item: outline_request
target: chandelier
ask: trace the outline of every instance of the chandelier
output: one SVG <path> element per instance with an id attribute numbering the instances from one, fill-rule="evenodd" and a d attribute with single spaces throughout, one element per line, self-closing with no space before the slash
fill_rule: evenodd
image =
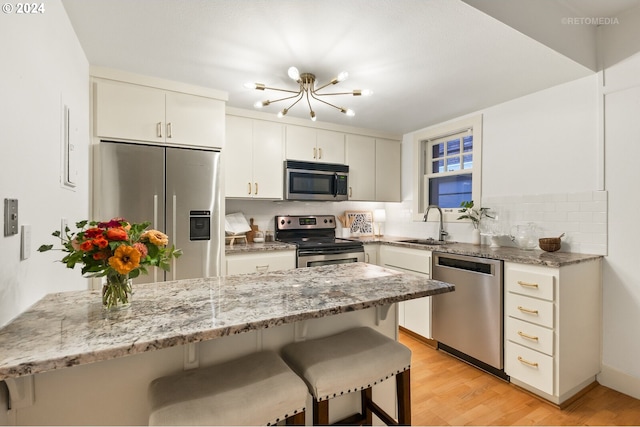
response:
<path id="1" fill-rule="evenodd" d="M 288 70 L 288 76 L 299 84 L 299 88 L 296 90 L 268 87 L 260 83 L 246 83 L 244 86 L 250 89 L 263 90 L 272 90 L 294 94 L 292 95 L 277 99 L 261 101 L 257 101 L 253 106 L 257 108 L 262 108 L 276 102 L 294 99 L 292 103 L 277 114 L 279 118 L 284 117 L 289 111 L 294 106 L 305 97 L 310 111 L 310 117 L 312 121 L 316 121 L 316 114 L 311 103 L 311 99 L 318 101 L 334 108 L 348 116 L 354 116 L 355 112 L 350 109 L 337 106 L 321 98 L 325 96 L 345 95 L 362 96 L 367 96 L 373 93 L 369 90 L 354 90 L 347 92 L 319 93 L 320 91 L 331 85 L 334 85 L 345 80 L 348 76 L 348 72 L 341 72 L 339 75 L 320 87 L 316 88 L 316 75 L 309 73 L 300 73 L 296 67 L 290 67 Z"/>

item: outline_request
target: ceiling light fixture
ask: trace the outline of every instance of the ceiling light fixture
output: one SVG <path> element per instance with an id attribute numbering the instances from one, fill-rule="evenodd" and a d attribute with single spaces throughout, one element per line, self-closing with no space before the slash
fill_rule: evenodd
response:
<path id="1" fill-rule="evenodd" d="M 344 95 L 363 96 L 369 96 L 373 92 L 369 90 L 353 90 L 349 92 L 319 93 L 319 91 L 331 85 L 334 85 L 345 80 L 348 76 L 348 72 L 342 72 L 336 77 L 327 83 L 317 88 L 315 87 L 316 81 L 316 75 L 309 73 L 300 73 L 296 67 L 290 67 L 288 70 L 288 76 L 299 84 L 299 90 L 294 90 L 268 87 L 260 83 L 246 83 L 244 86 L 251 89 L 262 90 L 273 90 L 283 92 L 292 93 L 293 95 L 278 99 L 261 101 L 255 102 L 254 107 L 261 108 L 277 102 L 296 98 L 292 104 L 282 110 L 277 114 L 280 119 L 287 114 L 291 108 L 304 98 L 306 98 L 309 108 L 311 121 L 316 121 L 316 114 L 311 104 L 311 99 L 321 102 L 332 107 L 349 116 L 354 116 L 355 112 L 353 110 L 337 106 L 320 98 L 324 96 Z"/>

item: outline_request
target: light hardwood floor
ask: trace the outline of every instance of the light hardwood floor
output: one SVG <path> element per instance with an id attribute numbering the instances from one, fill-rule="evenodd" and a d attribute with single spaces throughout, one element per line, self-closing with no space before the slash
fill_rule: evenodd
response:
<path id="1" fill-rule="evenodd" d="M 600 385 L 596 386 L 579 399 L 562 410 L 533 396 L 510 384 L 469 365 L 443 352 L 439 351 L 402 332 L 399 340 L 412 350 L 411 384 L 412 416 L 412 425 L 611 425 L 640 425 L 640 401 Z"/>

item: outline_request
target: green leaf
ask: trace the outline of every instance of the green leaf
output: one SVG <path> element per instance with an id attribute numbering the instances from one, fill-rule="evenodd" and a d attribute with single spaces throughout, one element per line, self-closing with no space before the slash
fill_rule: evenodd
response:
<path id="1" fill-rule="evenodd" d="M 36 250 L 39 252 L 44 252 L 52 249 L 53 247 L 53 245 L 42 245 Z"/>

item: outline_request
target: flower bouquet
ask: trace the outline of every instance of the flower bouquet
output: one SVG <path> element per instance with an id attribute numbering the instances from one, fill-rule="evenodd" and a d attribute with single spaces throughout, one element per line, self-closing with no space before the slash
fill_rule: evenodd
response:
<path id="1" fill-rule="evenodd" d="M 122 218 L 115 218 L 107 222 L 81 221 L 76 223 L 77 232 L 71 232 L 67 226 L 63 234 L 59 231 L 52 232 L 53 236 L 60 238 L 62 245 L 61 251 L 68 253 L 60 260 L 69 268 L 74 268 L 77 263 L 83 264 L 81 272 L 86 277 L 107 277 L 102 290 L 102 303 L 106 309 L 116 309 L 130 304 L 131 285 L 129 280 L 147 273 L 147 267 L 154 266 L 169 272 L 171 258 L 181 256 L 181 251 L 173 247 L 167 248 L 168 238 L 165 234 L 156 230 L 146 230 L 151 223 L 131 224 Z M 53 249 L 53 245 L 43 245 L 38 248 L 39 253 Z"/>

